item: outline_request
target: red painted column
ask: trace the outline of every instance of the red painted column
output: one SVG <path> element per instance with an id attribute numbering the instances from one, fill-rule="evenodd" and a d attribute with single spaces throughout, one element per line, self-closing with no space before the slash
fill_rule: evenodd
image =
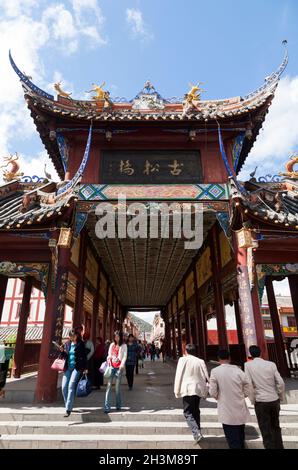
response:
<path id="1" fill-rule="evenodd" d="M 79 270 L 80 276 L 78 280 L 77 279 L 76 292 L 75 303 L 73 313 L 73 327 L 79 326 L 83 322 L 84 316 L 83 308 L 84 304 L 84 290 L 85 286 L 84 285 L 86 264 L 87 244 L 87 238 L 86 231 L 83 230 L 81 233 L 80 245 L 79 264 Z"/>
<path id="2" fill-rule="evenodd" d="M 1 322 L 3 310 L 6 294 L 7 285 L 8 281 L 8 277 L 3 275 L 0 275 L 0 324 Z"/>
<path id="3" fill-rule="evenodd" d="M 275 344 L 278 360 L 277 366 L 281 375 L 284 377 L 290 377 L 289 369 L 287 363 L 284 343 L 280 322 L 276 300 L 272 280 L 272 278 L 268 276 L 266 280 L 266 289 L 271 319 L 274 337 Z"/>
<path id="4" fill-rule="evenodd" d="M 195 300 L 196 304 L 196 323 L 198 343 L 198 353 L 200 358 L 207 360 L 207 352 L 206 348 L 207 344 L 207 338 L 205 329 L 204 316 L 201 304 L 198 287 L 196 267 L 195 265 L 193 269 L 194 277 Z"/>
<path id="5" fill-rule="evenodd" d="M 62 308 L 65 303 L 59 299 L 61 287 L 63 283 L 67 282 L 68 267 L 70 256 L 70 249 L 66 248 L 59 248 L 58 257 L 58 268 L 56 284 L 54 292 L 53 293 L 50 278 L 48 284 L 44 322 L 42 339 L 39 360 L 39 365 L 37 383 L 35 394 L 35 401 L 49 403 L 56 401 L 57 397 L 57 387 L 58 373 L 50 368 L 54 358 L 49 356 L 53 348 L 51 342 L 57 313 L 56 308 L 59 303 Z M 66 281 L 61 278 L 66 272 Z"/>
<path id="6" fill-rule="evenodd" d="M 268 358 L 267 344 L 265 338 L 265 333 L 262 316 L 259 303 L 258 284 L 257 275 L 254 269 L 253 277 L 254 276 L 252 289 L 249 285 L 247 287 L 250 297 L 247 302 L 247 306 L 248 310 L 245 314 L 241 312 L 242 318 L 249 316 L 249 320 L 251 323 L 252 327 L 255 331 L 254 335 L 257 341 L 249 341 L 249 337 L 245 332 L 245 327 L 244 322 L 241 321 L 242 325 L 243 339 L 246 346 L 246 354 L 248 354 L 248 348 L 251 344 L 248 342 L 257 342 L 257 343 L 261 350 L 262 356 L 265 360 Z M 233 238 L 233 243 L 236 256 L 238 281 L 239 294 L 241 290 L 239 286 L 241 285 L 241 276 L 247 277 L 246 283 L 249 284 L 247 262 L 247 250 L 243 248 L 239 248 L 236 236 L 235 234 Z M 249 300 L 251 303 L 252 314 L 251 316 L 249 305 Z M 241 301 L 240 298 L 238 301 L 238 306 Z"/>
<path id="7" fill-rule="evenodd" d="M 254 285 L 251 291 L 251 296 L 253 308 L 254 317 L 256 332 L 258 346 L 260 347 L 263 359 L 268 359 L 268 354 L 267 343 L 265 337 L 265 330 L 261 311 L 259 298 L 258 287 L 258 282 L 256 273 L 254 273 Z"/>
<path id="8" fill-rule="evenodd" d="M 214 294 L 216 314 L 219 346 L 220 349 L 229 349 L 225 315 L 225 308 L 223 295 L 220 277 L 220 254 L 219 250 L 218 239 L 217 226 L 215 225 L 211 228 L 210 244 L 211 258 L 212 262 Z"/>
<path id="9" fill-rule="evenodd" d="M 24 357 L 25 339 L 26 335 L 27 323 L 30 312 L 30 303 L 32 288 L 32 277 L 27 276 L 25 280 L 25 284 L 20 312 L 18 328 L 14 358 L 13 373 L 14 378 L 20 378 L 23 371 Z"/>
<path id="10" fill-rule="evenodd" d="M 179 309 L 178 304 L 178 291 L 176 294 L 176 299 L 177 317 L 177 322 L 178 338 L 178 342 L 177 340 L 178 346 L 178 350 L 180 358 L 183 354 L 182 347 L 182 343 L 181 326 L 181 322 Z"/>
<path id="11" fill-rule="evenodd" d="M 238 299 L 234 301 L 234 306 L 235 316 L 237 331 L 238 341 L 239 347 L 240 359 L 242 362 L 246 362 L 247 358 L 245 349 L 244 344 L 243 330 L 242 328 L 241 317 L 239 307 Z"/>
<path id="12" fill-rule="evenodd" d="M 184 308 L 185 316 L 186 334 L 186 344 L 191 343 L 191 336 L 192 338 L 191 330 L 189 312 L 189 310 L 187 306 L 186 293 L 186 282 L 185 280 L 183 285 L 184 293 Z"/>
<path id="13" fill-rule="evenodd" d="M 172 355 L 173 359 L 176 359 L 177 357 L 177 352 L 176 337 L 175 318 L 174 319 L 173 304 L 171 299 L 170 303 L 171 307 L 171 321 L 172 339 Z"/>
<path id="14" fill-rule="evenodd" d="M 100 278 L 101 280 L 100 271 L 100 263 L 98 267 L 97 284 L 96 291 L 93 298 L 93 307 L 91 323 L 91 339 L 94 345 L 96 344 L 96 336 L 97 338 L 96 330 L 98 322 L 99 301 L 100 289 Z"/>
<path id="15" fill-rule="evenodd" d="M 288 276 L 288 280 L 290 289 L 293 307 L 295 317 L 296 321 L 297 328 L 298 330 L 298 275 L 296 274 Z"/>
<path id="16" fill-rule="evenodd" d="M 108 308 L 109 288 L 109 283 L 107 279 L 106 296 L 106 302 L 104 311 L 103 322 L 103 337 L 105 342 L 107 339 L 111 339 L 112 338 L 107 338 L 107 326 Z"/>
<path id="17" fill-rule="evenodd" d="M 112 302 L 110 314 L 110 338 L 113 338 L 114 331 L 114 294 L 112 290 Z"/>
<path id="18" fill-rule="evenodd" d="M 234 301 L 234 306 L 236 325 L 237 329 L 238 343 L 243 345 L 244 341 L 242 327 L 241 323 L 241 319 L 240 315 L 238 299 Z"/>

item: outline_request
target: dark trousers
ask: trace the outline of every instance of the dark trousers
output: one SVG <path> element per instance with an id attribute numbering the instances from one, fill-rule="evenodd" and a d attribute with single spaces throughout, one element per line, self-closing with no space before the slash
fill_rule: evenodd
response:
<path id="1" fill-rule="evenodd" d="M 134 369 L 135 365 L 126 365 L 126 375 L 127 381 L 129 388 L 131 388 L 133 387 L 134 375 Z"/>
<path id="2" fill-rule="evenodd" d="M 6 382 L 9 365 L 9 360 L 4 361 L 6 362 L 0 364 L 0 390 L 5 387 Z"/>
<path id="3" fill-rule="evenodd" d="M 136 360 L 136 365 L 135 366 L 136 370 L 136 374 L 140 373 L 139 372 L 138 359 L 137 357 Z"/>
<path id="4" fill-rule="evenodd" d="M 223 424 L 223 429 L 230 449 L 244 449 L 245 447 L 245 425 L 229 425 Z"/>
<path id="5" fill-rule="evenodd" d="M 99 370 L 99 369 L 104 361 L 104 358 L 99 358 L 101 359 L 94 359 L 94 386 L 99 387 L 103 385 L 103 375 Z"/>
<path id="6" fill-rule="evenodd" d="M 255 402 L 255 410 L 259 426 L 262 436 L 265 449 L 284 449 L 283 444 L 280 425 L 279 423 L 280 403 L 280 399 L 272 402 Z"/>
<path id="7" fill-rule="evenodd" d="M 191 395 L 193 396 L 187 396 L 183 397 L 183 413 L 188 425 L 191 430 L 193 435 L 197 435 L 200 430 L 200 407 L 199 409 L 200 401 L 200 397 L 196 395 Z"/>

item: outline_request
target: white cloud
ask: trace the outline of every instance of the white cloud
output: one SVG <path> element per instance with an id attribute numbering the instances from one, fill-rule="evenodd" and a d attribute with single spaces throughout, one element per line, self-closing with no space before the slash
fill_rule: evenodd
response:
<path id="1" fill-rule="evenodd" d="M 22 154 L 19 147 L 21 141 L 28 140 L 37 135 L 35 127 L 23 97 L 22 88 L 9 62 L 8 55 L 9 47 L 16 62 L 25 73 L 32 76 L 35 83 L 53 93 L 52 85 L 45 78 L 42 56 L 42 52 L 46 47 L 59 48 L 70 54 L 76 52 L 81 44 L 80 38 L 85 37 L 91 45 L 103 45 L 104 41 L 101 34 L 104 19 L 96 0 L 68 0 L 68 7 L 61 3 L 50 2 L 50 6 L 42 0 L 0 0 L 0 64 L 1 76 L 0 99 L 0 158 L 18 150 L 29 175 L 37 169 L 43 174 L 43 166 L 46 155 L 45 151 L 35 157 Z M 61 73 L 55 71 L 53 78 L 53 83 L 62 79 L 62 87 L 68 91 L 73 92 L 73 85 L 62 78 Z M 39 161 L 43 163 L 38 167 Z M 52 164 L 48 163 L 50 169 Z M 55 174 L 53 168 L 51 173 Z"/>
<path id="2" fill-rule="evenodd" d="M 102 45 L 106 44 L 106 40 L 102 37 L 102 26 L 104 19 L 96 0 L 72 0 L 71 3 L 73 8 L 73 12 L 68 9 L 61 3 L 50 6 L 43 12 L 42 19 L 43 23 L 47 25 L 51 33 L 51 37 L 57 41 L 60 49 L 67 54 L 71 54 L 77 51 L 79 47 L 79 42 L 82 37 L 88 38 L 90 46 Z"/>
<path id="3" fill-rule="evenodd" d="M 19 16 L 23 14 L 27 14 L 31 13 L 33 9 L 38 7 L 41 1 L 37 0 L 1 0 L 2 15 L 7 17 L 14 18 Z"/>
<path id="4" fill-rule="evenodd" d="M 294 77 L 286 77 L 281 80 L 277 89 L 276 94 L 269 111 L 262 129 L 253 148 L 248 156 L 247 161 L 239 177 L 241 179 L 247 179 L 251 171 L 258 165 L 256 177 L 268 174 L 276 174 L 284 171 L 284 165 L 287 161 L 290 154 L 298 150 L 298 127 L 297 123 L 298 109 L 298 76 Z"/>
<path id="5" fill-rule="evenodd" d="M 153 39 L 153 34 L 149 32 L 144 21 L 142 12 L 138 9 L 132 9 L 127 9 L 126 12 L 126 20 L 129 25 L 130 25 L 134 36 L 139 37 L 146 40 Z"/>

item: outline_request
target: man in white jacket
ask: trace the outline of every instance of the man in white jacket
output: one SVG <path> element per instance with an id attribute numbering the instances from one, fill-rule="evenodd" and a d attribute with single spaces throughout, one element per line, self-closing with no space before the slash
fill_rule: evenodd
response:
<path id="1" fill-rule="evenodd" d="M 216 367 L 211 371 L 210 378 L 210 385 L 209 392 L 210 396 L 216 399 L 218 403 L 218 419 L 222 424 L 225 435 L 230 449 L 245 449 L 245 424 L 250 418 L 249 411 L 245 399 L 246 397 L 250 396 L 251 389 L 249 381 L 247 377 L 244 373 L 238 366 L 230 364 L 230 355 L 228 350 L 219 350 L 218 355 L 220 366 Z"/>
<path id="2" fill-rule="evenodd" d="M 174 387 L 174 391 L 176 398 L 183 398 L 183 410 L 187 423 L 191 430 L 195 441 L 198 442 L 203 438 L 200 426 L 200 411 L 199 407 L 201 398 L 206 398 L 208 393 L 207 381 L 209 381 L 209 377 L 206 365 L 204 360 L 200 359 L 195 356 L 196 351 L 196 347 L 189 343 L 186 347 L 186 355 L 179 359 L 176 372 Z"/>

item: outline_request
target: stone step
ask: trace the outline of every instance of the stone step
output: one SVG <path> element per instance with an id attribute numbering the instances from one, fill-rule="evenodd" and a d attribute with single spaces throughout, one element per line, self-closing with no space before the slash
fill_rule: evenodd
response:
<path id="1" fill-rule="evenodd" d="M 69 434 L 73 435 L 100 434 L 126 434 L 124 435 L 137 434 L 149 435 L 156 434 L 175 434 L 190 435 L 190 430 L 185 422 L 159 422 L 151 423 L 146 421 L 137 423 L 135 422 L 117 423 L 113 422 L 97 423 L 80 423 L 68 420 L 66 421 L 51 421 L 47 422 L 41 421 L 24 421 L 6 422 L 4 421 L 0 423 L 0 435 L 33 434 L 44 435 L 60 435 Z M 222 425 L 219 423 L 202 421 L 201 424 L 203 435 L 222 435 Z M 288 423 L 281 426 L 283 436 L 293 435 L 297 437 L 298 442 L 298 422 L 296 423 Z M 246 436 L 258 437 L 260 434 L 258 426 L 252 422 L 246 424 Z"/>
<path id="2" fill-rule="evenodd" d="M 77 448 L 92 449 L 90 448 L 103 449 L 131 449 L 135 448 L 152 449 L 212 449 L 227 448 L 227 444 L 224 435 L 217 436 L 211 435 L 205 438 L 198 444 L 194 443 L 192 436 L 164 434 L 160 435 L 147 435 L 145 441 L 142 435 L 133 434 L 128 436 L 121 434 L 117 434 L 111 435 L 107 434 L 103 435 L 93 434 L 83 436 L 79 435 L 68 435 L 70 434 L 52 436 L 36 434 L 32 435 L 19 434 L 15 435 L 3 434 L 0 439 L 0 444 L 1 448 L 53 448 L 58 449 Z M 296 436 L 284 436 L 284 448 L 298 449 L 298 442 Z M 260 437 L 245 440 L 248 448 L 263 448 L 262 439 Z"/>
<path id="3" fill-rule="evenodd" d="M 99 423 L 110 422 L 145 421 L 153 423 L 157 421 L 161 421 L 165 423 L 172 422 L 186 422 L 181 409 L 174 409 L 155 411 L 142 410 L 137 412 L 131 411 L 117 411 L 112 408 L 112 412 L 107 415 L 103 414 L 103 409 L 98 407 L 80 408 L 82 409 L 75 408 L 69 419 L 78 423 L 87 422 L 94 422 Z M 64 408 L 50 407 L 29 407 L 26 405 L 13 409 L 9 408 L 0 407 L 0 424 L 3 420 L 7 422 L 22 421 L 61 421 L 65 411 Z M 280 423 L 298 423 L 298 416 L 297 405 L 294 410 L 282 410 L 280 416 Z M 217 408 L 201 408 L 201 416 L 202 420 L 210 422 L 218 422 Z M 250 408 L 251 418 L 251 422 L 256 423 L 256 418 L 254 410 Z"/>

